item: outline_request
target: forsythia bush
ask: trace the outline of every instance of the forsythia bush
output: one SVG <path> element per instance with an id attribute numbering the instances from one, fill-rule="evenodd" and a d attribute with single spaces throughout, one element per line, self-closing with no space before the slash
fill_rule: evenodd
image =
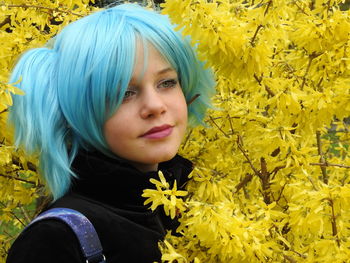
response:
<path id="1" fill-rule="evenodd" d="M 349 128 L 344 119 L 350 115 L 350 51 L 349 47 L 350 13 L 339 8 L 343 1 L 329 0 L 262 0 L 258 1 L 218 0 L 167 0 L 162 9 L 185 35 L 192 35 L 194 45 L 198 45 L 200 57 L 215 71 L 218 83 L 214 104 L 216 109 L 209 112 L 207 119 L 208 128 L 196 128 L 189 133 L 182 147 L 182 154 L 194 161 L 195 167 L 185 201 L 186 209 L 180 217 L 180 237 L 168 235 L 162 247 L 164 260 L 171 262 L 350 262 L 350 189 Z"/>
<path id="2" fill-rule="evenodd" d="M 179 231 L 183 236 L 173 236 L 169 233 L 161 246 L 164 262 L 348 262 L 350 258 L 350 191 L 349 129 L 343 118 L 350 117 L 350 73 L 349 48 L 350 16 L 349 11 L 341 11 L 337 0 L 262 0 L 258 1 L 214 0 L 167 0 L 162 9 L 185 35 L 192 35 L 193 45 L 198 45 L 199 55 L 215 72 L 217 79 L 217 94 L 213 99 L 215 109 L 208 112 L 205 128 L 201 127 L 190 130 L 183 143 L 181 153 L 195 163 L 195 169 L 186 191 L 178 191 L 176 185 L 170 187 L 160 172 L 160 181 L 153 180 L 157 190 L 146 190 L 144 194 L 153 207 L 163 204 L 166 212 L 172 217 L 178 216 L 180 223 Z M 35 169 L 35 161 L 13 149 L 10 130 L 3 129 L 11 100 L 9 94 L 20 92 L 5 82 L 18 54 L 31 47 L 42 45 L 66 24 L 92 11 L 87 0 L 63 0 L 59 1 L 41 0 L 0 2 L 0 61 L 2 70 L 0 76 L 0 228 L 7 231 L 0 231 L 3 257 L 14 235 L 33 215 L 35 207 L 27 206 L 44 191 Z"/>

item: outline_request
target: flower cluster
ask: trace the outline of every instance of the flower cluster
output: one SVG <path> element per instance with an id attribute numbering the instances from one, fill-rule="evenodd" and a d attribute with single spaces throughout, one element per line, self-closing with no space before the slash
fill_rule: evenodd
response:
<path id="1" fill-rule="evenodd" d="M 179 213 L 185 211 L 186 207 L 182 198 L 187 195 L 187 191 L 177 190 L 177 183 L 175 179 L 172 189 L 169 184 L 166 180 L 162 172 L 159 170 L 158 174 L 160 181 L 153 178 L 149 181 L 155 185 L 156 189 L 145 189 L 141 197 L 147 198 L 143 205 L 151 204 L 150 208 L 153 212 L 158 206 L 162 205 L 166 215 L 171 217 L 173 219 Z"/>
<path id="2" fill-rule="evenodd" d="M 212 262 L 347 262 L 350 257 L 350 225 L 349 178 L 350 158 L 348 151 L 350 135 L 347 118 L 350 114 L 350 36 L 350 12 L 344 9 L 342 0 L 305 0 L 295 1 L 273 0 L 250 1 L 230 0 L 167 0 L 163 10 L 184 34 L 191 36 L 193 44 L 197 46 L 199 57 L 215 70 L 217 82 L 217 94 L 212 101 L 217 109 L 208 111 L 206 128 L 198 127 L 190 132 L 181 148 L 181 154 L 194 161 L 196 167 L 187 188 L 189 194 L 185 201 L 188 207 L 180 221 L 181 237 L 167 236 L 167 240 L 174 250 L 188 261 Z M 162 253 L 167 254 L 170 250 L 165 246 Z"/>

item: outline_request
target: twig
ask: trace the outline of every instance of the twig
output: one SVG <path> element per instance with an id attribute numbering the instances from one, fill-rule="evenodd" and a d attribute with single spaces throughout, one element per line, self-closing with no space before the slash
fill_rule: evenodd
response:
<path id="1" fill-rule="evenodd" d="M 336 167 L 345 168 L 349 169 L 350 167 L 350 166 L 346 165 L 338 164 L 334 164 L 326 162 L 324 163 L 309 163 L 309 165 L 315 165 L 323 167 L 332 166 Z"/>
<path id="2" fill-rule="evenodd" d="M 310 182 L 311 183 L 314 190 L 317 191 L 318 191 L 318 188 L 315 183 L 312 177 L 311 176 L 307 176 L 307 178 Z"/>
<path id="3" fill-rule="evenodd" d="M 283 192 L 285 187 L 287 184 L 286 182 L 282 187 L 282 188 L 278 197 L 276 200 L 277 203 L 280 199 L 281 199 L 282 195 Z"/>
<path id="4" fill-rule="evenodd" d="M 26 170 L 27 170 L 27 169 L 24 168 L 22 163 L 21 163 L 19 158 L 15 156 L 13 156 L 12 159 L 12 163 L 20 167 L 21 169 Z M 34 171 L 32 172 L 37 172 L 36 165 L 30 162 L 27 162 L 27 165 L 28 170 L 29 170 Z"/>
<path id="5" fill-rule="evenodd" d="M 323 77 L 322 76 L 317 85 L 318 90 L 323 91 L 319 89 L 321 88 L 320 87 L 323 81 Z"/>
<path id="6" fill-rule="evenodd" d="M 297 3 L 297 1 L 294 1 L 294 3 L 301 12 L 308 16 L 310 16 L 304 11 L 305 10 L 301 8 Z"/>
<path id="7" fill-rule="evenodd" d="M 270 173 L 273 174 L 275 175 L 280 169 L 282 169 L 286 167 L 284 164 L 283 166 L 279 166 L 274 168 L 274 170 Z"/>
<path id="8" fill-rule="evenodd" d="M 309 57 L 309 61 L 307 67 L 307 68 L 304 75 L 302 79 L 303 79 L 301 86 L 300 90 L 301 89 L 302 91 L 304 87 L 306 82 L 306 78 L 310 69 L 313 58 L 311 57 Z"/>
<path id="9" fill-rule="evenodd" d="M 40 212 L 41 212 L 53 201 L 52 196 L 48 195 L 43 195 L 41 194 L 36 200 L 36 208 L 34 212 L 34 216 L 33 217 L 37 216 Z"/>
<path id="10" fill-rule="evenodd" d="M 302 91 L 306 82 L 306 78 L 310 70 L 311 66 L 313 60 L 322 54 L 323 53 L 316 54 L 318 53 L 313 52 L 313 53 L 309 55 L 309 60 L 305 73 L 303 77 L 303 81 L 302 82 L 300 90 L 301 89 Z"/>
<path id="11" fill-rule="evenodd" d="M 234 130 L 233 125 L 231 119 L 231 117 L 228 113 L 228 118 L 231 130 L 231 135 L 235 134 L 234 133 Z"/>
<path id="12" fill-rule="evenodd" d="M 225 132 L 222 128 L 218 126 L 214 119 L 210 116 L 209 117 L 210 119 L 217 128 L 228 138 L 229 138 L 229 134 L 228 136 L 226 132 L 225 134 Z"/>
<path id="13" fill-rule="evenodd" d="M 240 149 L 243 154 L 250 165 L 255 174 L 259 177 L 262 183 L 262 190 L 263 190 L 262 194 L 264 198 L 264 202 L 267 204 L 271 204 L 271 199 L 270 197 L 271 193 L 270 188 L 270 174 L 267 169 L 266 159 L 262 158 L 260 159 L 261 165 L 261 170 L 259 171 L 255 168 L 246 152 L 243 148 L 241 144 L 241 140 L 240 136 L 238 136 L 237 141 L 238 148 Z"/>
<path id="14" fill-rule="evenodd" d="M 248 183 L 249 182 L 252 180 L 253 176 L 253 174 L 246 174 L 246 176 L 242 179 L 240 183 L 237 184 L 235 188 L 236 188 L 236 189 L 235 193 L 239 192 L 239 190 L 246 186 Z"/>
<path id="15" fill-rule="evenodd" d="M 266 85 L 264 85 L 265 89 L 267 92 L 271 97 L 275 96 L 275 93 Z M 254 77 L 256 81 L 257 81 L 260 86 L 263 84 L 261 84 L 262 78 L 263 77 L 258 78 L 255 73 L 254 76 Z"/>
<path id="16" fill-rule="evenodd" d="M 287 260 L 292 263 L 296 263 L 297 261 L 293 258 L 291 256 L 283 255 L 283 257 Z"/>
<path id="17" fill-rule="evenodd" d="M 250 165 L 256 176 L 257 175 L 260 179 L 260 173 L 254 166 L 251 161 L 249 157 L 246 153 L 241 144 L 241 138 L 238 134 L 237 143 L 238 147 L 243 154 L 246 159 Z"/>
<path id="18" fill-rule="evenodd" d="M 260 171 L 261 176 L 266 177 L 267 177 L 268 174 L 266 161 L 265 158 L 261 157 L 260 159 L 261 165 L 261 173 Z"/>
<path id="19" fill-rule="evenodd" d="M 18 218 L 16 214 L 12 211 L 10 211 L 10 215 L 11 214 L 20 222 L 22 226 L 26 226 L 25 225 L 21 220 L 22 219 Z M 0 202 L 1 205 L 5 208 L 6 208 L 6 205 L 2 202 Z"/>
<path id="20" fill-rule="evenodd" d="M 318 149 L 318 153 L 320 156 L 320 162 L 322 163 L 326 163 L 322 150 L 321 134 L 320 131 L 317 131 L 316 133 L 317 145 Z M 323 182 L 326 184 L 328 184 L 328 178 L 326 168 L 325 166 L 320 166 L 323 177 Z"/>
<path id="21" fill-rule="evenodd" d="M 14 239 L 14 236 L 9 233 L 9 232 L 4 229 L 2 229 L 3 232 L 9 237 L 11 238 L 9 239 Z"/>
<path id="22" fill-rule="evenodd" d="M 292 249 L 290 251 L 297 254 L 299 257 L 306 259 L 307 257 L 307 256 L 300 253 Z"/>
<path id="23" fill-rule="evenodd" d="M 27 221 L 28 222 L 32 221 L 31 220 L 28 214 L 23 207 L 24 206 L 20 206 L 20 209 L 22 213 Z"/>
<path id="24" fill-rule="evenodd" d="M 69 14 L 75 15 L 81 17 L 83 17 L 83 15 L 78 14 L 68 10 L 67 11 L 63 10 L 61 10 L 58 8 L 50 8 L 42 6 L 34 5 L 25 5 L 27 4 L 21 5 L 7 5 L 3 3 L 1 3 L 0 6 L 4 6 L 10 8 L 18 8 L 16 7 L 23 8 L 34 8 L 39 9 L 48 10 L 52 12 L 59 12 Z"/>
<path id="25" fill-rule="evenodd" d="M 11 19 L 9 15 L 0 23 L 0 28 L 7 24 L 10 24 L 11 23 Z"/>
<path id="26" fill-rule="evenodd" d="M 327 1 L 327 14 L 331 9 L 331 1 Z"/>
<path id="27" fill-rule="evenodd" d="M 331 207 L 332 215 L 331 219 L 332 229 L 332 233 L 333 235 L 336 239 L 338 247 L 340 246 L 340 241 L 338 237 L 337 236 L 338 232 L 336 222 L 336 217 L 334 211 L 334 206 L 333 199 L 329 198 L 327 199 Z"/>
<path id="28" fill-rule="evenodd" d="M 182 145 L 182 149 L 185 149 L 186 146 L 192 133 L 193 129 L 190 129 L 190 130 L 187 135 L 185 139 L 183 144 Z"/>
<path id="29" fill-rule="evenodd" d="M 255 79 L 258 83 L 260 85 L 261 85 L 262 77 L 258 78 L 258 77 L 254 72 L 254 75 L 253 75 Z"/>
<path id="30" fill-rule="evenodd" d="M 263 25 L 260 24 L 257 28 L 252 39 L 251 38 L 250 44 L 253 46 L 255 46 L 255 43 L 254 43 L 258 34 L 259 30 L 264 27 L 263 26 Z"/>
<path id="31" fill-rule="evenodd" d="M 5 178 L 12 179 L 20 181 L 31 184 L 37 186 L 37 183 L 32 181 L 16 177 L 12 176 L 11 176 L 0 174 L 0 176 Z"/>
<path id="32" fill-rule="evenodd" d="M 275 93 L 266 85 L 263 86 L 265 86 L 265 90 L 267 91 L 269 95 L 273 97 L 274 95 L 275 97 Z"/>
<path id="33" fill-rule="evenodd" d="M 274 1 L 270 0 L 268 3 L 268 4 L 264 12 L 264 16 L 266 16 L 267 13 L 273 2 Z"/>
<path id="34" fill-rule="evenodd" d="M 19 233 L 14 236 L 9 233 L 9 232 L 4 229 L 2 229 L 2 230 L 7 237 L 6 238 L 4 241 L 6 243 L 12 243 L 12 241 L 16 239 L 19 234 Z M 8 252 L 3 246 L 2 251 L 3 251 L 7 254 Z"/>
<path id="35" fill-rule="evenodd" d="M 345 186 L 345 183 L 346 179 L 350 176 L 347 174 L 345 174 L 343 178 L 341 180 L 341 185 L 344 186 Z"/>
<path id="36" fill-rule="evenodd" d="M 266 204 L 270 204 L 271 202 L 271 197 L 270 199 L 271 194 L 270 183 L 270 174 L 267 169 L 267 164 L 265 158 L 262 157 L 260 160 L 261 164 L 261 168 L 260 177 L 262 182 L 262 186 L 263 192 L 264 201 Z"/>

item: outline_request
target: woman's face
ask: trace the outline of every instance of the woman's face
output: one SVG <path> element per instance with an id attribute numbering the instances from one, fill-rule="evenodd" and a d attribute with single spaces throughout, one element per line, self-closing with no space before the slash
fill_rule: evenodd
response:
<path id="1" fill-rule="evenodd" d="M 124 100 L 113 116 L 107 120 L 104 126 L 104 134 L 108 145 L 113 153 L 127 160 L 138 169 L 142 171 L 149 171 L 157 169 L 158 163 L 169 160 L 174 157 L 177 152 L 185 132 L 187 124 L 187 106 L 178 78 L 177 73 L 152 45 L 148 45 L 148 55 L 146 67 L 144 70 L 144 55 L 143 48 L 138 45 L 136 56 L 136 62 L 132 78 L 128 89 L 125 94 Z"/>

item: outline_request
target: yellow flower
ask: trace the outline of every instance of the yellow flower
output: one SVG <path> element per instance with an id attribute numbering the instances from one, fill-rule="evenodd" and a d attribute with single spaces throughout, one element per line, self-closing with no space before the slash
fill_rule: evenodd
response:
<path id="1" fill-rule="evenodd" d="M 175 262 L 182 263 L 186 263 L 187 261 L 182 255 L 177 252 L 176 251 L 174 247 L 168 242 L 165 239 L 164 243 L 166 246 L 166 252 L 162 254 L 162 258 L 161 258 L 163 262 L 165 261 L 170 263 Z"/>
<path id="2" fill-rule="evenodd" d="M 184 211 L 186 208 L 185 204 L 182 198 L 177 197 L 183 197 L 187 195 L 187 191 L 177 190 L 177 183 L 175 180 L 172 189 L 170 189 L 170 185 L 166 180 L 162 172 L 159 170 L 158 174 L 160 181 L 152 178 L 150 181 L 152 183 L 156 186 L 156 189 L 144 189 L 142 196 L 146 198 L 145 205 L 152 203 L 150 208 L 153 212 L 159 205 L 163 205 L 164 210 L 166 215 L 171 217 L 173 219 L 180 212 Z"/>

